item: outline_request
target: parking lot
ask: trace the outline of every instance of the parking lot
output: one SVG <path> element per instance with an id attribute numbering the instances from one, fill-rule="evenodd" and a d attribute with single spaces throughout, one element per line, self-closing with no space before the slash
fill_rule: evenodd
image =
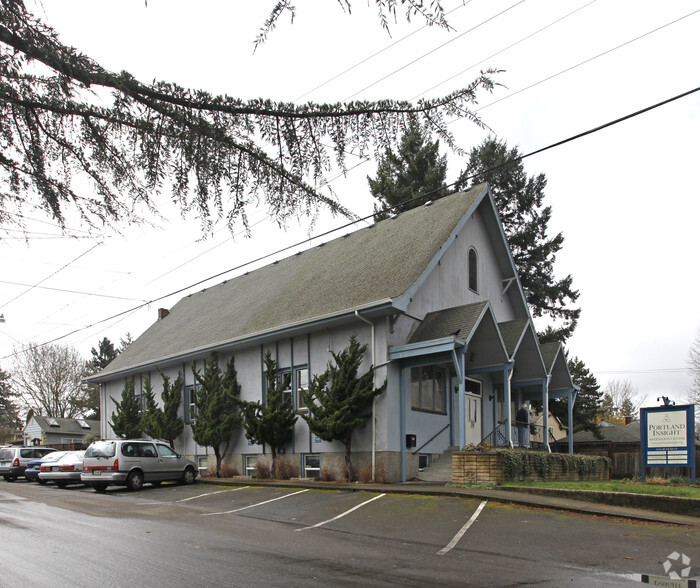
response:
<path id="1" fill-rule="evenodd" d="M 104 495 L 80 486 L 59 489 L 20 481 L 11 484 L 0 482 L 0 519 L 6 541 L 0 572 L 18 582 L 78 586 L 94 584 L 93 569 L 103 586 L 119 586 L 136 582 L 153 587 L 193 584 L 214 586 L 352 584 L 395 585 L 504 585 L 532 581 L 545 585 L 589 585 L 594 581 L 609 586 L 638 584 L 641 573 L 662 573 L 661 563 L 674 549 L 699 558 L 700 534 L 697 529 L 649 526 L 514 507 L 463 498 L 271 487 L 166 484 L 136 492 L 111 487 Z M 18 564 L 26 553 L 39 548 L 48 566 L 25 568 Z"/>

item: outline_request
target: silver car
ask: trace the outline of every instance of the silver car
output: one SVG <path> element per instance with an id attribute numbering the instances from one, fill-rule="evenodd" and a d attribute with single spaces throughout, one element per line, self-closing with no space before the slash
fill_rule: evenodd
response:
<path id="1" fill-rule="evenodd" d="M 19 446 L 13 446 L 0 449 L 0 474 L 6 481 L 13 482 L 19 477 L 23 477 L 27 466 L 30 461 L 42 458 L 49 453 L 56 451 L 54 448 L 34 446 L 29 447 Z"/>
<path id="2" fill-rule="evenodd" d="M 64 488 L 71 483 L 81 483 L 80 477 L 83 467 L 83 463 L 84 451 L 68 451 L 57 460 L 53 460 L 49 462 L 42 462 L 38 476 L 40 483 L 53 482 L 60 488 Z"/>
<path id="3" fill-rule="evenodd" d="M 194 462 L 181 456 L 165 443 L 140 439 L 128 440 L 120 439 L 116 440 L 103 440 L 92 443 L 85 452 L 80 480 L 102 493 L 109 485 L 125 485 L 131 490 L 140 490 L 145 482 L 155 486 L 164 481 L 179 481 L 185 484 L 193 484 L 199 471 Z"/>

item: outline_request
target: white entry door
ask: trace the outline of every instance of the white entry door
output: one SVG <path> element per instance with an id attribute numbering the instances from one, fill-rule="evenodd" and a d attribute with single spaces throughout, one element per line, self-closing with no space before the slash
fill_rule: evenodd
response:
<path id="1" fill-rule="evenodd" d="M 471 444 L 476 445 L 480 443 L 482 439 L 482 413 L 481 415 L 482 401 L 481 396 L 465 393 L 465 417 L 466 431 L 465 440 L 467 445 Z"/>

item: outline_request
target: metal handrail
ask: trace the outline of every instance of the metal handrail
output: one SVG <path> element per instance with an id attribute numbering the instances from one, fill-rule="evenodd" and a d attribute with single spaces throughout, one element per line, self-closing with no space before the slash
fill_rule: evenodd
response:
<path id="1" fill-rule="evenodd" d="M 446 426 L 434 435 L 419 448 L 413 451 L 412 454 L 416 454 L 417 453 L 421 450 L 438 436 L 450 427 L 449 422 Z"/>

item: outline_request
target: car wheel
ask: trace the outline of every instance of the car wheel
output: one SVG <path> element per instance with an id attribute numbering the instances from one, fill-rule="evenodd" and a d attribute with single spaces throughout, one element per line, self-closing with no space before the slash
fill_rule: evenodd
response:
<path id="1" fill-rule="evenodd" d="M 14 482 L 16 479 L 16 477 L 12 476 L 4 476 L 4 479 L 9 482 Z"/>
<path id="2" fill-rule="evenodd" d="M 182 483 L 186 485 L 190 485 L 194 483 L 196 477 L 194 469 L 189 467 L 184 470 L 182 479 Z"/>
<path id="3" fill-rule="evenodd" d="M 144 481 L 143 474 L 139 471 L 133 471 L 127 476 L 126 484 L 129 490 L 136 491 L 141 489 L 143 485 Z"/>
<path id="4" fill-rule="evenodd" d="M 61 489 L 66 488 L 67 484 L 67 482 L 65 481 L 56 481 L 55 483 L 57 487 Z"/>
<path id="5" fill-rule="evenodd" d="M 101 483 L 95 483 L 97 484 L 92 484 L 92 486 L 96 492 L 103 493 L 105 492 L 107 488 L 107 484 Z"/>
<path id="6" fill-rule="evenodd" d="M 40 479 L 42 478 L 37 478 L 37 482 L 42 485 L 46 484 L 48 482 L 45 480 Z"/>

